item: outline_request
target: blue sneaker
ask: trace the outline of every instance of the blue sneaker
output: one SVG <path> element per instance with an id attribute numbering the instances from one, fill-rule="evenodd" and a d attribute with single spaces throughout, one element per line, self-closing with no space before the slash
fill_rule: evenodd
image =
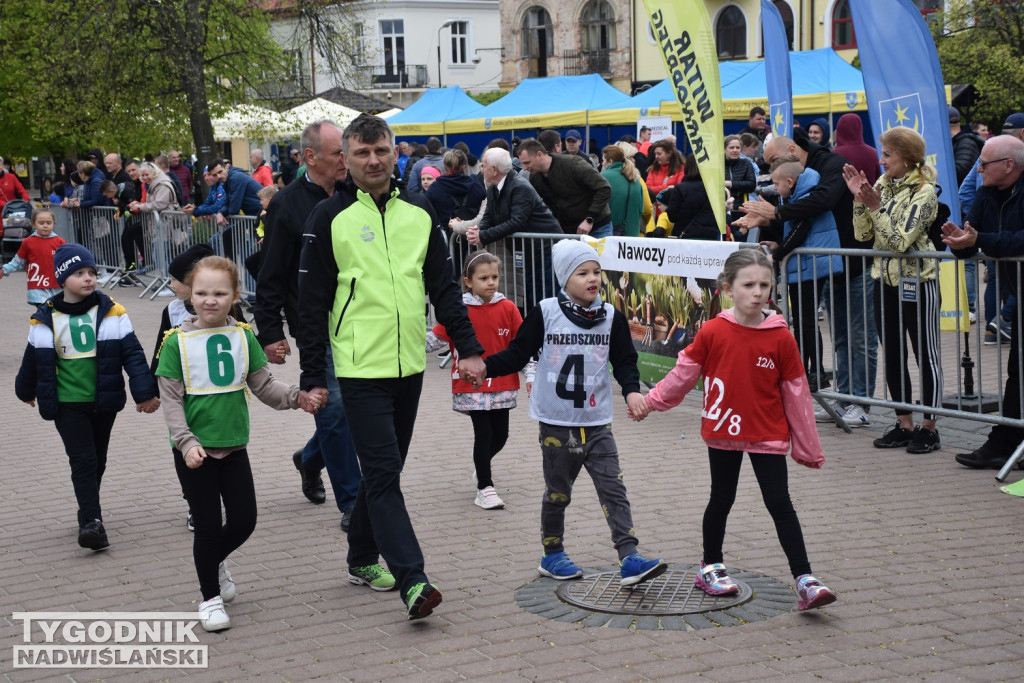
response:
<path id="1" fill-rule="evenodd" d="M 575 565 L 564 551 L 560 551 L 555 553 L 547 554 L 543 557 L 538 570 L 541 575 L 559 580 L 565 580 L 577 578 L 583 576 L 583 571 Z"/>
<path id="2" fill-rule="evenodd" d="M 661 558 L 649 560 L 638 553 L 634 553 L 620 561 L 620 586 L 629 587 L 662 575 L 669 566 Z"/>

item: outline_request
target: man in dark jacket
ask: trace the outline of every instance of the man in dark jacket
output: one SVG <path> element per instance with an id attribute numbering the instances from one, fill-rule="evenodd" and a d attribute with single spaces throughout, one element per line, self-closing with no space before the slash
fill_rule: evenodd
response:
<path id="1" fill-rule="evenodd" d="M 958 258 L 968 258 L 980 250 L 990 257 L 1010 257 L 1024 255 L 1024 142 L 1011 135 L 1000 135 L 989 139 L 984 146 L 979 159 L 979 170 L 984 186 L 978 190 L 969 214 L 962 230 L 950 221 L 943 226 L 944 241 Z M 973 452 L 954 456 L 957 462 L 968 467 L 1001 469 L 1024 439 L 1024 428 L 996 425 L 992 429 L 986 442 Z M 1021 419 L 1021 388 L 1019 376 L 1021 357 L 1019 314 L 1011 317 L 1011 334 L 1006 383 L 1004 388 L 1002 417 Z M 1018 279 L 1018 263 L 1010 261 L 1000 263 L 998 277 L 1021 300 L 1021 285 Z"/>
<path id="2" fill-rule="evenodd" d="M 107 177 L 117 185 L 124 183 L 130 183 L 133 181 L 123 168 L 121 155 L 117 153 L 109 153 L 104 159 L 104 163 L 107 173 Z"/>
<path id="3" fill-rule="evenodd" d="M 952 137 L 952 146 L 956 170 L 957 188 L 961 185 L 979 157 L 982 148 L 985 142 L 972 128 L 961 128 L 960 121 L 960 113 L 955 107 L 949 106 L 948 110 L 950 130 Z"/>
<path id="4" fill-rule="evenodd" d="M 509 151 L 499 148 L 492 148 L 485 151 L 481 159 L 481 172 L 489 187 L 487 194 L 487 208 L 478 226 L 467 230 L 467 240 L 472 244 L 482 246 L 506 238 L 515 233 L 538 233 L 563 234 L 561 227 L 529 181 L 515 173 Z M 529 271 L 526 281 L 533 282 L 532 287 L 526 287 L 526 296 L 519 302 L 528 312 L 539 300 L 553 295 L 553 286 L 550 275 L 550 241 L 533 240 L 532 257 L 525 266 Z M 506 270 L 513 265 L 506 262 Z"/>
<path id="5" fill-rule="evenodd" d="M 740 131 L 740 135 L 748 133 L 758 138 L 758 148 L 757 153 L 754 159 L 762 174 L 767 173 L 770 166 L 765 160 L 763 147 L 765 139 L 769 130 L 767 123 L 767 116 L 765 110 L 759 106 L 755 106 L 750 111 L 747 125 Z"/>
<path id="6" fill-rule="evenodd" d="M 766 163 L 790 154 L 820 174 L 820 182 L 807 196 L 779 207 L 764 202 L 748 201 L 741 208 L 748 215 L 740 220 L 748 227 L 768 227 L 769 239 L 777 240 L 782 234 L 782 223 L 793 220 L 798 224 L 825 211 L 831 211 L 835 220 L 842 249 L 866 248 L 870 246 L 856 240 L 853 230 L 853 200 L 843 176 L 846 159 L 810 141 L 804 133 L 797 140 L 781 136 L 773 138 L 765 145 L 764 156 Z M 829 281 L 830 294 L 822 294 L 830 307 L 836 363 L 838 391 L 864 397 L 873 397 L 877 363 L 877 339 L 874 314 L 874 283 L 862 257 L 851 257 L 844 261 L 845 274 Z M 869 406 L 857 404 L 839 405 L 836 410 L 852 428 L 869 424 Z M 826 410 L 816 415 L 820 421 L 831 421 Z M 830 384 L 824 376 L 818 386 L 823 389 Z"/>
<path id="7" fill-rule="evenodd" d="M 398 587 L 409 620 L 428 616 L 441 601 L 441 592 L 429 582 L 424 570 L 424 558 L 401 492 L 400 476 L 410 445 L 423 384 L 426 329 L 424 294 L 428 293 L 438 321 L 444 325 L 459 354 L 459 376 L 474 379 L 486 377 L 482 351 L 454 280 L 452 266 L 432 208 L 422 194 L 402 191 L 392 177 L 395 164 L 394 136 L 383 119 L 362 113 L 343 133 L 343 149 L 350 176 L 330 198 L 320 203 L 309 218 L 301 258 L 300 297 L 300 387 L 323 398 L 327 373 L 337 375 L 361 468 L 362 478 L 348 536 L 349 581 L 381 590 Z M 332 344 L 334 364 L 327 367 L 323 347 Z M 393 578 L 378 563 L 383 555 Z"/>
<path id="8" fill-rule="evenodd" d="M 518 154 L 524 169 L 530 172 L 530 183 L 554 214 L 565 234 L 589 234 L 595 237 L 605 237 L 613 234 L 609 204 L 611 196 L 611 187 L 607 180 L 593 167 L 577 155 L 550 154 L 541 143 L 534 139 L 527 139 L 520 144 Z"/>
<path id="9" fill-rule="evenodd" d="M 341 150 L 341 130 L 329 122 L 313 123 L 303 131 L 299 147 L 305 152 L 306 173 L 277 193 L 270 202 L 264 221 L 266 234 L 256 292 L 255 318 L 261 343 L 270 362 L 282 365 L 291 350 L 284 332 L 282 313 L 294 338 L 298 332 L 298 274 L 305 222 L 317 204 L 334 194 L 336 184 L 347 178 L 347 169 Z M 342 515 L 341 528 L 347 531 L 358 492 L 360 477 L 358 463 L 336 378 L 327 377 L 328 401 L 315 416 L 316 432 L 303 448 L 293 454 L 293 462 L 301 476 L 303 493 L 313 504 L 323 504 L 326 499 L 321 473 L 326 466 L 338 508 Z M 327 364 L 333 364 L 328 344 Z"/>

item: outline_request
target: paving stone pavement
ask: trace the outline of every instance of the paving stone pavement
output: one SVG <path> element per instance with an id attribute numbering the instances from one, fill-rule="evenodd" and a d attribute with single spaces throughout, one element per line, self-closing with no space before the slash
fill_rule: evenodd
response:
<path id="1" fill-rule="evenodd" d="M 789 612 L 768 621 L 692 631 L 597 628 L 545 619 L 517 607 L 513 592 L 534 578 L 541 551 L 538 526 L 542 481 L 535 425 L 527 416 L 526 398 L 512 414 L 512 438 L 495 463 L 496 488 L 508 507 L 486 512 L 473 505 L 470 421 L 451 411 L 447 371 L 430 364 L 403 488 L 426 559 L 427 571 L 445 598 L 433 617 L 408 623 L 398 596 L 349 585 L 345 579 L 346 545 L 331 494 L 323 507 L 306 502 L 289 456 L 313 432 L 313 421 L 304 413 L 276 413 L 254 402 L 251 447 L 260 516 L 254 536 L 228 561 L 239 590 L 228 610 L 234 626 L 221 634 L 199 633 L 209 650 L 209 670 L 135 669 L 50 670 L 12 669 L 12 647 L 21 642 L 21 625 L 10 616 L 16 611 L 195 611 L 199 598 L 180 488 L 176 480 L 162 416 L 123 411 L 115 426 L 101 499 L 112 547 L 101 554 L 79 549 L 68 466 L 56 430 L 14 397 L 12 385 L 24 348 L 29 309 L 24 302 L 24 275 L 4 279 L 0 293 L 6 324 L 0 327 L 4 462 L 0 499 L 0 611 L 4 625 L 0 672 L 5 680 L 160 680 L 188 675 L 198 680 L 507 681 L 786 680 L 866 681 L 905 678 L 978 681 L 1022 680 L 1024 551 L 1017 522 L 1024 500 L 999 493 L 992 471 L 968 471 L 953 462 L 953 454 L 977 446 L 986 427 L 952 420 L 941 421 L 943 450 L 925 456 L 875 449 L 870 444 L 892 420 L 877 410 L 873 426 L 847 434 L 831 425 L 819 426 L 828 462 L 821 471 L 791 466 L 790 486 L 815 572 L 838 593 L 839 602 L 815 613 Z M 709 487 L 706 453 L 699 436 L 699 396 L 674 411 L 632 424 L 618 405 L 615 430 L 642 551 L 686 566 L 700 560 L 700 522 Z M 726 563 L 790 583 L 787 565 L 749 467 L 744 468 L 726 539 Z M 587 569 L 611 564 L 616 558 L 592 486 L 583 476 L 567 516 L 567 548 L 576 562 Z M 137 290 L 113 289 L 114 297 L 126 304 L 148 356 L 166 299 L 137 300 Z M 289 382 L 298 378 L 296 356 L 275 372 Z"/>

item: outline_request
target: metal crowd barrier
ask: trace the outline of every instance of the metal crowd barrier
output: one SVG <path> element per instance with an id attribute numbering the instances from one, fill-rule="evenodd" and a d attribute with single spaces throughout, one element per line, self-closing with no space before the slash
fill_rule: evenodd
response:
<path id="1" fill-rule="evenodd" d="M 212 217 L 192 218 L 180 211 L 144 212 L 118 217 L 116 207 L 69 208 L 51 205 L 55 215 L 55 232 L 67 241 L 81 244 L 94 253 L 101 276 L 101 286 L 112 287 L 122 283 L 144 287 L 138 298 L 150 295 L 151 300 L 159 295 L 170 282 L 169 266 L 171 261 L 193 244 L 209 242 L 216 254 L 231 258 L 240 269 L 242 294 L 248 298 L 255 294 L 255 281 L 245 268 L 245 260 L 258 250 L 255 228 L 258 218 L 250 216 L 229 216 L 227 226 L 218 226 Z M 142 238 L 141 254 L 135 241 L 124 239 L 125 229 L 140 230 Z M 131 263 L 126 262 L 126 252 L 133 255 Z M 130 271 L 128 265 L 137 265 Z"/>
<path id="2" fill-rule="evenodd" d="M 865 277 L 869 279 L 874 256 L 894 259 L 891 251 L 867 249 L 826 249 L 798 248 L 780 262 L 780 300 L 784 314 L 791 319 L 791 307 L 808 308 L 799 287 L 786 283 L 788 261 L 818 256 L 840 256 L 845 264 L 842 274 L 813 268 L 812 275 L 825 284 L 815 290 L 814 311 L 823 306 L 826 312 L 824 326 L 815 319 L 815 351 L 819 342 L 823 350 L 816 366 L 837 368 L 842 360 L 847 368 L 853 368 L 855 353 L 866 357 L 877 353 L 877 371 L 874 376 L 849 377 L 851 390 L 855 379 L 875 390 L 866 396 L 855 395 L 849 390 L 840 392 L 837 385 L 815 392 L 816 399 L 848 433 L 849 428 L 826 401 L 830 400 L 930 414 L 934 416 L 966 419 L 996 425 L 1024 428 L 1024 418 L 1004 417 L 1004 388 L 1010 343 L 999 330 L 995 331 L 995 344 L 985 344 L 985 334 L 983 266 L 978 265 L 965 275 L 960 268 L 952 268 L 952 277 L 944 291 L 952 290 L 953 301 L 940 306 L 946 317 L 956 321 L 956 331 L 938 332 L 938 341 L 932 350 L 942 374 L 941 405 L 923 404 L 920 398 L 925 377 L 909 343 L 899 353 L 900 366 L 909 370 L 911 396 L 918 400 L 913 403 L 894 400 L 886 383 L 886 359 L 880 344 L 881 331 L 870 336 L 868 324 L 856 325 L 857 320 L 873 314 L 885 328 L 895 316 L 897 328 L 910 340 L 903 306 L 885 306 L 876 314 L 874 307 L 878 294 L 855 302 L 837 300 L 834 292 L 851 292 L 849 264 L 858 260 L 864 264 Z M 993 259 L 977 256 L 968 260 L 1014 264 L 1016 283 L 1008 283 L 997 266 L 988 275 L 997 291 L 1018 292 L 1023 258 Z M 938 280 L 941 263 L 954 263 L 958 260 L 950 252 L 909 252 L 899 257 L 920 266 L 927 261 L 934 261 Z M 968 301 L 962 299 L 960 293 L 971 284 L 976 294 L 977 322 L 964 327 L 960 323 L 968 308 Z M 1024 453 L 1023 443 L 996 478 L 1002 481 Z M 842 351 L 832 341 L 838 325 L 846 328 L 848 342 Z M 1020 390 L 1016 399 L 1019 405 L 1024 405 L 1024 364 L 1018 362 L 1017 377 Z M 904 279 L 908 291 L 921 291 L 921 280 L 919 276 Z M 926 350 L 925 330 L 918 329 L 915 341 L 921 354 Z M 1012 314 L 1015 331 L 1022 329 L 1021 308 L 1017 305 Z M 1002 303 L 997 295 L 994 321 L 998 324 Z M 904 376 L 900 378 L 900 394 L 907 389 Z M 873 280 L 873 287 L 881 286 L 880 281 Z M 831 378 L 832 372 L 825 369 L 826 376 Z M 837 319 L 837 310 L 845 316 Z M 933 322 L 939 329 L 940 319 Z"/>
<path id="3" fill-rule="evenodd" d="M 505 238 L 477 247 L 469 244 L 464 236 L 454 234 L 449 237 L 449 249 L 457 282 L 461 285 L 465 259 L 468 254 L 482 248 L 493 254 L 501 260 L 499 271 L 501 279 L 500 291 L 525 313 L 541 300 L 554 295 L 559 290 L 551 264 L 551 247 L 553 243 L 562 239 L 580 239 L 578 235 L 539 233 L 516 233 Z"/>

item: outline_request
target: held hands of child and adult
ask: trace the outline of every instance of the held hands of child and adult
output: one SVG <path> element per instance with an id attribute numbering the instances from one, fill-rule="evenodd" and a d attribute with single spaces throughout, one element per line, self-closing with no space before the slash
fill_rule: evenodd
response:
<path id="1" fill-rule="evenodd" d="M 287 356 L 291 354 L 290 346 L 286 338 L 279 341 L 264 346 L 264 351 L 267 357 L 268 362 L 275 364 L 285 364 Z"/>
<path id="2" fill-rule="evenodd" d="M 863 204 L 871 211 L 877 211 L 881 206 L 881 196 L 879 191 L 875 189 L 867 178 L 864 172 L 849 164 L 844 164 L 843 176 L 850 191 L 853 195 L 856 202 Z"/>
<path id="3" fill-rule="evenodd" d="M 327 403 L 328 397 L 328 392 L 326 388 L 320 387 L 315 387 L 307 391 L 302 389 L 299 393 L 298 398 L 299 407 L 306 412 L 314 415 L 318 413 L 320 408 Z"/>
<path id="4" fill-rule="evenodd" d="M 969 222 L 965 221 L 963 230 L 951 221 L 947 221 L 941 228 L 943 235 L 943 243 L 955 250 L 969 248 L 976 245 L 978 233 L 970 224 Z"/>
<path id="5" fill-rule="evenodd" d="M 474 389 L 479 389 L 486 378 L 486 366 L 480 354 L 459 359 L 458 364 L 458 371 L 461 378 L 472 385 Z"/>

